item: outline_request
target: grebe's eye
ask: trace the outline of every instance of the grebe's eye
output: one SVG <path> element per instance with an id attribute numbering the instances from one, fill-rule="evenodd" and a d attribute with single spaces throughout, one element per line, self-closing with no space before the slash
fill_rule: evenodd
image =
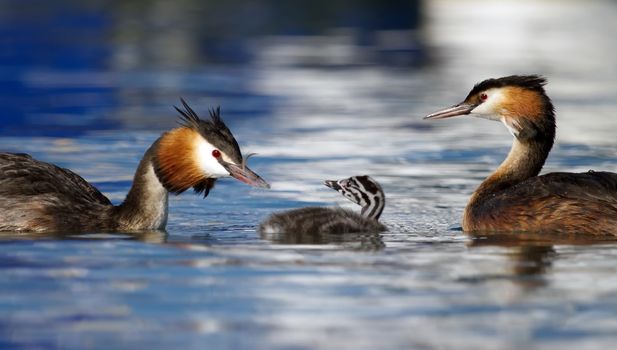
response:
<path id="1" fill-rule="evenodd" d="M 216 158 L 222 157 L 221 156 L 221 152 L 219 150 L 215 149 L 212 152 L 212 156 Z"/>
<path id="2" fill-rule="evenodd" d="M 485 93 L 481 93 L 479 97 L 481 101 L 486 101 L 488 97 L 489 96 Z"/>

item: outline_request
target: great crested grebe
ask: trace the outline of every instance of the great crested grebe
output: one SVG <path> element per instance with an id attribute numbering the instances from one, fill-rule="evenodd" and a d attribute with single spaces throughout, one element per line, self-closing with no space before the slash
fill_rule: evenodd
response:
<path id="1" fill-rule="evenodd" d="M 348 199 L 363 207 L 360 214 L 350 210 L 338 207 L 309 207 L 291 210 L 274 214 L 261 223 L 259 230 L 262 234 L 291 233 L 371 233 L 385 231 L 386 227 L 378 221 L 385 205 L 385 196 L 380 185 L 369 176 L 356 176 L 336 181 L 329 180 L 325 181 L 325 185 L 339 192 Z"/>
<path id="2" fill-rule="evenodd" d="M 165 229 L 168 213 L 168 192 L 179 194 L 192 187 L 196 193 L 202 193 L 207 196 L 217 178 L 231 176 L 252 186 L 269 188 L 268 184 L 246 166 L 237 142 L 231 132 L 220 118 L 220 109 L 211 110 L 209 120 L 203 120 L 182 100 L 184 110 L 175 107 L 180 114 L 181 126 L 164 133 L 145 153 L 136 171 L 131 189 L 122 204 L 115 206 L 100 192 L 77 174 L 49 163 L 38 161 L 26 154 L 0 153 L 0 231 L 69 232 L 93 232 L 159 230 Z"/>
<path id="3" fill-rule="evenodd" d="M 469 115 L 502 122 L 514 137 L 513 145 L 507 157 L 492 175 L 487 178 L 474 192 L 465 208 L 462 223 L 464 231 L 481 233 L 526 231 L 565 234 L 608 235 L 617 236 L 617 174 L 608 172 L 565 173 L 561 172 L 538 175 L 553 145 L 556 126 L 553 106 L 544 89 L 545 79 L 537 75 L 523 76 L 514 75 L 496 79 L 489 79 L 475 85 L 463 102 L 429 115 L 424 119 L 440 119 L 463 115 Z"/>

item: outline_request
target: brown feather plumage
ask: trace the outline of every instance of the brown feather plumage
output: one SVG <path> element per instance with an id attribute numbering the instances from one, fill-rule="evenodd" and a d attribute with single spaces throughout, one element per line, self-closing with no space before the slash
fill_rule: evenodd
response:
<path id="1" fill-rule="evenodd" d="M 530 232 L 576 235 L 617 236 L 617 174 L 605 172 L 571 173 L 554 173 L 538 176 L 552 147 L 556 129 L 553 104 L 542 88 L 546 81 L 535 76 L 523 77 L 519 76 L 488 80 L 478 85 L 502 88 L 505 97 L 498 108 L 504 124 L 517 131 L 511 152 L 498 169 L 483 182 L 473 194 L 464 212 L 463 227 L 465 231 L 477 233 Z M 476 86 L 476 93 L 483 91 Z"/>
<path id="2" fill-rule="evenodd" d="M 202 185 L 206 183 L 210 184 L 197 162 L 198 157 L 197 150 L 201 137 L 194 129 L 186 127 L 181 127 L 172 130 L 164 134 L 159 141 L 157 146 L 156 153 L 155 171 L 163 184 L 171 192 L 177 194 L 181 193 L 192 187 L 197 186 L 207 189 Z"/>

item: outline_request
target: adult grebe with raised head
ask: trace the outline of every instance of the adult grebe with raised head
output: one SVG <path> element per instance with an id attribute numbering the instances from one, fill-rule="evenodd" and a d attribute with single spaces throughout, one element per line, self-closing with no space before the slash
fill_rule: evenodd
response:
<path id="1" fill-rule="evenodd" d="M 565 173 L 561 172 L 538 175 L 553 145 L 556 130 L 554 108 L 544 89 L 545 79 L 537 75 L 521 76 L 515 75 L 496 79 L 489 79 L 475 85 L 463 102 L 429 115 L 424 119 L 440 119 L 463 115 L 469 115 L 502 122 L 514 137 L 513 145 L 507 157 L 492 175 L 487 178 L 474 192 L 465 208 L 462 223 L 464 231 L 481 233 L 525 231 L 592 235 L 617 236 L 617 174 L 608 172 Z"/>
<path id="2" fill-rule="evenodd" d="M 0 153 L 0 231 L 63 232 L 93 232 L 161 230 L 166 226 L 168 214 L 168 193 L 180 194 L 190 188 L 206 196 L 214 185 L 217 178 L 231 176 L 250 185 L 258 187 L 270 187 L 267 183 L 246 166 L 237 142 L 229 129 L 220 118 L 220 109 L 210 111 L 210 120 L 203 120 L 182 100 L 184 110 L 176 108 L 180 114 L 181 126 L 165 133 L 146 151 L 136 171 L 132 186 L 124 202 L 115 206 L 99 191 L 81 177 L 67 169 L 36 160 L 26 154 Z"/>

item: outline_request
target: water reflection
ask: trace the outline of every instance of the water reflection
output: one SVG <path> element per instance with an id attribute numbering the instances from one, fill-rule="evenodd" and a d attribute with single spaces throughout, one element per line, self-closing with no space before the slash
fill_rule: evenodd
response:
<path id="1" fill-rule="evenodd" d="M 547 286 L 548 282 L 544 275 L 550 272 L 550 269 L 553 263 L 558 257 L 553 245 L 547 244 L 536 244 L 519 241 L 518 243 L 510 242 L 506 243 L 498 241 L 489 242 L 485 240 L 478 244 L 476 240 L 472 240 L 468 247 L 477 249 L 481 247 L 496 247 L 505 248 L 505 252 L 501 254 L 507 261 L 504 273 L 500 273 L 485 275 L 478 275 L 461 279 L 464 282 L 471 282 L 476 283 L 502 279 L 508 280 L 523 290 L 528 291 Z"/>
<path id="2" fill-rule="evenodd" d="M 523 277 L 530 276 L 536 276 L 546 274 L 548 269 L 552 266 L 552 262 L 556 257 L 556 253 L 553 246 L 547 246 L 523 245 L 523 246 L 513 249 L 509 256 L 513 264 L 512 271 L 514 275 Z M 532 282 L 538 282 L 531 279 L 531 284 L 526 287 L 537 287 L 538 285 Z"/>
<path id="3" fill-rule="evenodd" d="M 471 235 L 467 246 L 473 250 L 489 249 L 493 247 L 504 250 L 501 254 L 508 262 L 502 273 L 484 275 L 482 274 L 464 278 L 460 281 L 478 283 L 498 279 L 504 279 L 509 280 L 524 291 L 529 291 L 548 286 L 549 282 L 545 275 L 550 275 L 552 266 L 561 258 L 556 247 L 561 246 L 590 246 L 615 243 L 615 238 L 578 236 L 574 235 L 554 234 L 516 233 L 514 234 L 477 235 Z"/>
<path id="4" fill-rule="evenodd" d="M 240 5 L 245 20 L 227 36 L 219 22 L 233 18 L 221 9 L 206 20 L 188 5 L 228 7 L 242 2 L 116 2 L 108 12 L 81 17 L 58 2 L 4 2 L 0 14 L 5 43 L 21 50 L 4 50 L 2 84 L 2 149 L 27 152 L 75 171 L 97 185 L 116 202 L 125 198 L 135 167 L 149 144 L 174 121 L 172 105 L 180 94 L 195 102 L 197 111 L 220 104 L 245 150 L 262 154 L 255 164 L 274 185 L 270 192 L 259 192 L 222 181 L 206 200 L 189 194 L 170 198 L 169 238 L 155 231 L 142 237 L 99 235 L 100 242 L 83 237 L 61 241 L 38 237 L 18 242 L 18 235 L 2 237 L 0 295 L 0 347 L 45 348 L 191 348 L 319 349 L 434 348 L 613 348 L 616 341 L 617 244 L 573 245 L 572 239 L 549 242 L 471 238 L 468 247 L 463 234 L 446 230 L 459 222 L 465 202 L 481 181 L 506 156 L 511 139 L 500 125 L 467 119 L 449 125 L 421 123 L 420 117 L 446 101 L 455 100 L 479 79 L 516 73 L 543 73 L 552 80 L 548 86 L 559 110 L 559 138 L 545 171 L 586 171 L 592 167 L 616 172 L 615 61 L 615 2 L 606 1 L 576 2 L 464 1 L 424 1 L 433 65 L 417 71 L 358 65 L 341 67 L 342 62 L 352 62 L 354 53 L 363 61 L 372 50 L 352 38 L 372 38 L 404 51 L 409 32 L 356 36 L 357 31 L 310 32 L 308 37 L 294 39 L 292 16 L 285 21 L 291 32 L 279 37 L 266 37 L 242 48 L 233 37 L 260 17 L 253 6 Z M 292 207 L 333 204 L 330 190 L 319 188 L 323 177 L 343 177 L 353 172 L 378 175 L 390 200 L 383 217 L 391 231 L 382 235 L 321 237 L 291 235 L 280 237 L 257 236 L 255 226 L 270 213 Z M 67 136 L 69 127 L 83 131 L 73 138 L 15 137 L 29 131 L 36 133 L 42 122 Z M 10 3 L 39 13 L 10 19 Z M 211 62 L 254 60 L 249 66 L 220 66 Z M 197 33 L 193 25 L 208 27 L 208 33 Z M 72 1 L 94 9 L 96 4 Z M 254 48 L 258 56 L 243 56 Z M 293 9 L 298 2 L 281 5 Z M 330 6 L 350 3 L 336 0 Z M 91 131 L 115 127 L 109 132 Z"/>
<path id="5" fill-rule="evenodd" d="M 168 233 L 165 231 L 139 231 L 141 232 L 121 233 L 123 232 L 107 233 L 81 233 L 77 234 L 73 233 L 55 233 L 43 232 L 39 233 L 35 232 L 0 232 L 0 241 L 41 240 L 97 240 L 112 241 L 116 240 L 139 241 L 146 243 L 155 243 L 159 244 L 167 242 Z"/>
<path id="6" fill-rule="evenodd" d="M 326 245 L 331 244 L 343 247 L 346 249 L 368 251 L 375 251 L 384 249 L 385 247 L 382 236 L 377 233 L 354 233 L 334 234 L 310 232 L 265 233 L 261 232 L 261 238 L 276 244 L 289 245 Z"/>
<path id="7" fill-rule="evenodd" d="M 502 233 L 486 235 L 469 233 L 471 240 L 469 245 L 472 247 L 491 246 L 514 247 L 524 245 L 558 245 L 560 244 L 581 245 L 608 244 L 617 242 L 617 238 L 610 236 L 600 236 L 583 235 L 572 233 L 567 234 L 563 233 L 556 233 L 544 232 L 540 233 L 528 232 L 518 232 L 514 233 Z"/>
<path id="8" fill-rule="evenodd" d="M 166 123 L 159 121 L 170 112 L 168 106 L 179 94 L 196 101 L 198 96 L 208 104 L 225 104 L 228 111 L 252 114 L 270 112 L 271 96 L 266 96 L 254 86 L 255 77 L 264 66 L 281 65 L 343 66 L 378 63 L 408 67 L 417 67 L 425 58 L 421 32 L 421 0 L 388 2 L 372 1 L 355 2 L 350 0 L 281 3 L 269 0 L 220 2 L 185 0 L 177 4 L 159 0 L 146 2 L 132 0 L 113 3 L 98 0 L 83 2 L 68 0 L 52 2 L 35 0 L 25 4 L 12 1 L 0 3 L 0 35 L 3 49 L 0 55 L 0 99 L 4 112 L 0 117 L 0 134 L 35 134 L 73 136 L 92 130 L 121 129 L 128 127 L 153 128 Z"/>

